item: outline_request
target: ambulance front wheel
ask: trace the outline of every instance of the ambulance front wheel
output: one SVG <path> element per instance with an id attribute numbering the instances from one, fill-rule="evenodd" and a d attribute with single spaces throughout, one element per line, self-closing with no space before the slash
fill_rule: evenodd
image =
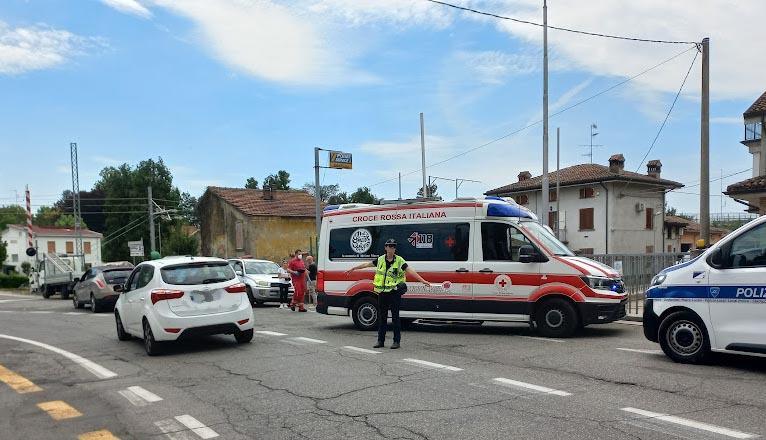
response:
<path id="1" fill-rule="evenodd" d="M 360 330 L 368 331 L 377 329 L 378 325 L 379 314 L 377 302 L 373 297 L 363 297 L 355 302 L 352 308 L 352 318 L 356 327 Z"/>
<path id="2" fill-rule="evenodd" d="M 659 342 L 664 353 L 674 361 L 680 363 L 702 363 L 710 352 L 710 344 L 707 332 L 704 325 L 696 315 L 686 310 L 669 314 L 662 322 L 659 329 Z"/>
<path id="3" fill-rule="evenodd" d="M 559 338 L 572 336 L 578 328 L 579 324 L 579 318 L 577 312 L 574 307 L 569 301 L 559 298 L 552 298 L 543 302 L 537 309 L 535 316 L 535 325 L 538 331 L 545 337 L 554 337 Z"/>

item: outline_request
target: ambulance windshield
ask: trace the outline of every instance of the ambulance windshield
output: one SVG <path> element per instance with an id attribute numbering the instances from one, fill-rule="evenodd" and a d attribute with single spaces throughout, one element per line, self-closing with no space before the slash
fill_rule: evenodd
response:
<path id="1" fill-rule="evenodd" d="M 545 247 L 546 247 L 557 256 L 573 256 L 574 254 L 552 234 L 545 228 L 537 222 L 526 221 L 521 223 L 527 231 L 533 234 L 535 238 L 542 242 Z"/>

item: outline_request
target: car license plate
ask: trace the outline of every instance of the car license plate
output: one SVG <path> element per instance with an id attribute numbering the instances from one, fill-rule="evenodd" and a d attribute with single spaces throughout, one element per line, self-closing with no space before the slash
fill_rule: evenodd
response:
<path id="1" fill-rule="evenodd" d="M 197 303 L 211 302 L 217 300 L 218 296 L 217 292 L 213 291 L 201 291 L 192 291 L 190 294 L 191 301 Z"/>

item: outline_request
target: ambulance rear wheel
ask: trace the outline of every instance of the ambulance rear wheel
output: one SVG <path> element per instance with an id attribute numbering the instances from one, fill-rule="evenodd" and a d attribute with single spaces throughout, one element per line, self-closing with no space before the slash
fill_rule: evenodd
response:
<path id="1" fill-rule="evenodd" d="M 546 300 L 538 307 L 535 315 L 535 321 L 536 327 L 540 334 L 546 337 L 552 337 L 559 338 L 572 336 L 578 328 L 579 324 L 579 320 L 577 312 L 572 304 L 566 300 L 558 298 Z"/>
<path id="2" fill-rule="evenodd" d="M 710 352 L 710 344 L 707 332 L 703 324 L 695 314 L 685 311 L 669 314 L 662 322 L 659 329 L 659 342 L 664 353 L 674 361 L 680 363 L 690 363 L 694 364 L 703 362 Z"/>
<path id="3" fill-rule="evenodd" d="M 360 330 L 368 331 L 377 329 L 378 325 L 379 313 L 377 302 L 376 300 L 370 297 L 363 297 L 355 302 L 352 311 L 352 318 L 356 327 Z"/>

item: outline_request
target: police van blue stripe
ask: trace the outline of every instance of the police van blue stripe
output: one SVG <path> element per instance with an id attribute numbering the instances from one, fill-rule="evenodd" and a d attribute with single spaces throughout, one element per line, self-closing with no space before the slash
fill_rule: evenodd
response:
<path id="1" fill-rule="evenodd" d="M 646 293 L 646 299 L 676 299 L 683 300 L 698 299 L 721 300 L 731 299 L 740 300 L 766 300 L 766 285 L 726 285 L 718 286 L 696 285 L 682 285 L 662 286 L 651 287 Z"/>

